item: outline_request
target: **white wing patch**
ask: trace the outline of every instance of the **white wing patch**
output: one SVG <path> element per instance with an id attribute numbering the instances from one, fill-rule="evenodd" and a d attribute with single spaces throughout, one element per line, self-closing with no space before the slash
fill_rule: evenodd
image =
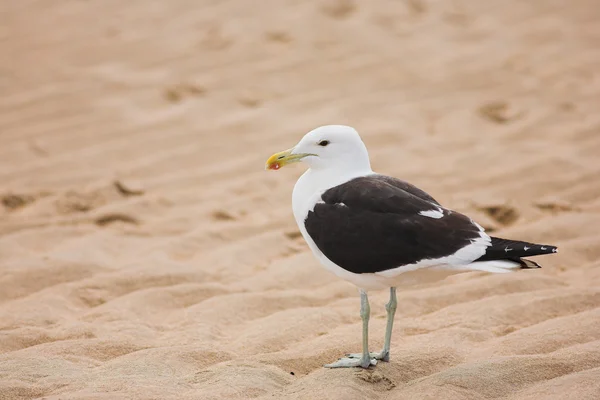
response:
<path id="1" fill-rule="evenodd" d="M 431 210 L 423 211 L 419 212 L 419 216 L 420 215 L 431 218 L 438 219 L 442 218 L 444 216 L 443 211 L 439 208 L 435 210 Z"/>

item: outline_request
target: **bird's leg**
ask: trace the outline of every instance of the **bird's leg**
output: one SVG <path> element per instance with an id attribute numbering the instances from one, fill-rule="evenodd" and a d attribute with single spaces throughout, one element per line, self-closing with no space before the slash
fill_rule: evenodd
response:
<path id="1" fill-rule="evenodd" d="M 341 358 L 337 361 L 333 363 L 324 365 L 329 368 L 360 367 L 367 368 L 371 365 L 376 365 L 377 361 L 371 357 L 368 348 L 368 327 L 370 315 L 370 308 L 366 291 L 360 289 L 361 301 L 361 308 L 360 313 L 362 321 L 362 340 L 363 350 L 359 357 L 349 357 Z"/>
<path id="2" fill-rule="evenodd" d="M 379 353 L 370 353 L 370 357 L 376 359 L 376 360 L 389 361 L 389 355 L 391 342 L 391 338 L 394 319 L 395 313 L 397 307 L 396 288 L 392 287 L 390 290 L 390 297 L 389 302 L 385 306 L 387 313 L 387 321 L 385 337 L 383 350 Z M 359 353 L 357 354 L 348 354 L 347 356 L 350 358 L 358 358 L 363 356 Z"/>
<path id="3" fill-rule="evenodd" d="M 390 291 L 390 297 L 389 301 L 385 306 L 387 314 L 387 320 L 386 331 L 385 335 L 384 346 L 379 358 L 384 361 L 389 361 L 389 357 L 391 342 L 392 330 L 394 321 L 395 313 L 397 307 L 396 288 L 391 286 Z"/>

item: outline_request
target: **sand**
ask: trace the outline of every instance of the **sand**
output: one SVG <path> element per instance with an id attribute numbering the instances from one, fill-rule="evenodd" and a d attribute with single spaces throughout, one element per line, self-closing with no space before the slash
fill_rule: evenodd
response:
<path id="1" fill-rule="evenodd" d="M 0 45 L 0 399 L 493 399 L 599 399 L 600 393 L 600 12 L 595 1 L 320 1 L 54 1 L 5 1 Z M 303 168 L 299 164 L 275 172 L 263 170 L 268 155 L 291 146 L 309 129 L 332 122 L 353 125 L 362 133 L 377 171 L 403 178 L 423 188 L 450 208 L 469 214 L 496 235 L 558 245 L 560 254 L 536 258 L 544 269 L 504 275 L 469 273 L 399 290 L 391 360 L 370 370 L 327 370 L 321 366 L 361 347 L 358 289 L 322 269 L 299 236 L 291 211 L 291 190 Z M 386 292 L 371 292 L 371 347 L 375 351 L 383 345 Z"/>

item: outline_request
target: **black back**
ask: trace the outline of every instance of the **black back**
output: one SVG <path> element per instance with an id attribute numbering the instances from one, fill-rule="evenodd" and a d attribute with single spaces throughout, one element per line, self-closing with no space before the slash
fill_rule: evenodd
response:
<path id="1" fill-rule="evenodd" d="M 377 174 L 368 178 L 374 181 L 378 181 L 387 183 L 393 186 L 409 193 L 417 197 L 427 201 L 435 204 L 439 206 L 441 204 L 436 201 L 433 197 L 424 191 L 413 185 L 407 182 L 393 177 Z"/>
<path id="2" fill-rule="evenodd" d="M 346 270 L 356 273 L 373 273 L 395 268 L 427 259 L 435 259 L 451 255 L 480 236 L 479 229 L 469 218 L 459 213 L 443 210 L 444 217 L 437 219 L 421 215 L 418 212 L 436 210 L 440 208 L 437 202 L 425 192 L 405 182 L 392 178 L 379 175 L 356 178 L 348 182 L 328 190 L 322 194 L 322 202 L 315 205 L 314 210 L 309 212 L 305 220 L 305 228 L 315 243 L 328 259 Z"/>

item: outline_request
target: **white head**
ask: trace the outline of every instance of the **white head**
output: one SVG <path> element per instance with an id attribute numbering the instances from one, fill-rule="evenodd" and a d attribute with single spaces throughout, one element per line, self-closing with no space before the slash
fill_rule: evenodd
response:
<path id="1" fill-rule="evenodd" d="M 312 170 L 324 170 L 328 169 L 345 170 L 371 171 L 369 156 L 365 145 L 356 130 L 352 127 L 341 125 L 328 125 L 319 127 L 309 132 L 292 148 L 273 155 L 267 160 L 266 169 L 278 170 L 285 165 L 303 160 Z"/>

